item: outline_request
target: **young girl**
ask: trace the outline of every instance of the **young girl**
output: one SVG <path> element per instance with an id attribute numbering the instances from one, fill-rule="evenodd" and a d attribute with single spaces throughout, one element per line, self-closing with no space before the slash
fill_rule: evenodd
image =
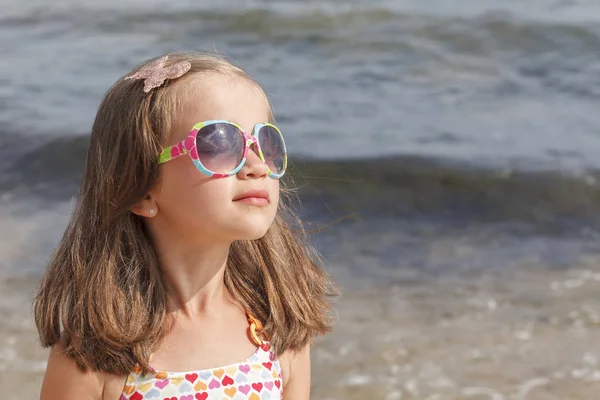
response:
<path id="1" fill-rule="evenodd" d="M 247 74 L 220 58 L 192 53 L 171 53 L 144 63 L 114 85 L 101 103 L 93 126 L 85 170 L 73 216 L 48 267 L 34 302 L 35 318 L 43 346 L 52 347 L 41 391 L 41 400 L 131 399 L 189 400 L 204 399 L 309 399 L 310 385 L 310 340 L 331 330 L 329 298 L 338 292 L 308 245 L 296 217 L 280 199 L 279 180 L 286 171 L 287 156 L 283 135 L 273 123 L 272 111 L 264 91 Z"/>

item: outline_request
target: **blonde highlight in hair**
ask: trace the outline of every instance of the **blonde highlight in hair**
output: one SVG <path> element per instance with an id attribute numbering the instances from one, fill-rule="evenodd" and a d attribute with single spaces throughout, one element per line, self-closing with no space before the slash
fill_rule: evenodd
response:
<path id="1" fill-rule="evenodd" d="M 42 345 L 48 348 L 63 340 L 66 354 L 72 357 L 80 368 L 125 375 L 139 364 L 145 372 L 150 372 L 150 356 L 168 332 L 167 307 L 167 290 L 160 267 L 142 218 L 129 211 L 145 197 L 158 179 L 157 155 L 168 141 L 173 121 L 185 100 L 186 82 L 208 72 L 234 75 L 254 81 L 243 71 L 220 57 L 195 53 L 169 53 L 167 65 L 188 60 L 193 67 L 187 74 L 147 93 L 142 92 L 143 81 L 120 79 L 111 87 L 100 105 L 92 130 L 85 168 L 76 206 L 61 241 L 52 256 L 34 301 L 35 320 Z M 332 329 L 331 311 L 328 298 L 337 294 L 338 289 L 323 270 L 318 255 L 308 243 L 301 222 L 288 205 L 287 190 L 282 190 L 280 205 L 274 222 L 264 237 L 258 240 L 234 242 L 231 247 L 224 278 L 227 289 L 245 307 L 261 321 L 276 353 L 303 348 L 313 336 L 325 334 Z M 137 70 L 157 58 L 138 66 Z"/>

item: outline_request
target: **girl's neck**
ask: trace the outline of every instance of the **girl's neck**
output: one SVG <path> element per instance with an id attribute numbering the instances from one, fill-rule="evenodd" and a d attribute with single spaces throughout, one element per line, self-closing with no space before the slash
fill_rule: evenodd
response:
<path id="1" fill-rule="evenodd" d="M 192 318 L 199 315 L 205 315 L 213 313 L 226 301 L 227 295 L 224 283 L 224 274 L 230 245 L 190 246 L 183 246 L 179 244 L 169 243 L 168 246 L 155 243 L 157 255 L 169 293 L 168 306 L 169 312 L 177 312 L 178 315 Z"/>

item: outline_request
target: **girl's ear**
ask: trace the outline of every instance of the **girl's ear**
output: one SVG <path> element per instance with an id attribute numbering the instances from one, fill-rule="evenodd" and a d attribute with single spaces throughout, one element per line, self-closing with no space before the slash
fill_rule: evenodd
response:
<path id="1" fill-rule="evenodd" d="M 135 214 L 144 217 L 151 218 L 157 215 L 158 211 L 158 206 L 156 202 L 153 198 L 151 194 L 148 194 L 145 198 L 133 206 L 130 211 Z"/>

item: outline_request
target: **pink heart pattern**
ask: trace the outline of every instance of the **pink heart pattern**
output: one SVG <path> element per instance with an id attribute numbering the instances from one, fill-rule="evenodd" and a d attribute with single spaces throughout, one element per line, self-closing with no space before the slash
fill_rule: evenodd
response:
<path id="1" fill-rule="evenodd" d="M 265 343 L 250 357 L 242 362 L 212 369 L 172 373 L 164 371 L 158 371 L 148 375 L 142 375 L 142 373 L 131 372 L 127 380 L 127 386 L 121 395 L 120 400 L 141 400 L 150 398 L 155 399 L 187 400 L 221 398 L 226 399 L 241 400 L 260 397 L 264 393 L 270 394 L 270 399 L 282 399 L 282 383 L 281 367 L 279 361 L 268 343 Z M 228 371 L 227 375 L 222 373 L 224 369 Z M 159 375 L 162 379 L 156 379 Z"/>

